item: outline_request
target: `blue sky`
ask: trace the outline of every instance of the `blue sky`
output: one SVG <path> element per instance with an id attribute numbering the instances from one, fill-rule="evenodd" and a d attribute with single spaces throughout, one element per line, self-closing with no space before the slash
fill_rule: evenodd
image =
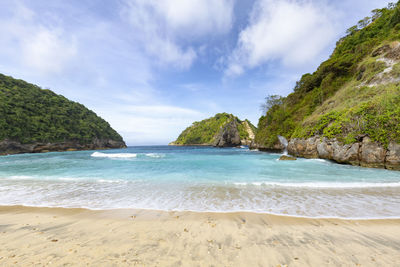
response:
<path id="1" fill-rule="evenodd" d="M 369 14 L 372 9 L 385 7 L 390 1 L 378 0 L 350 0 L 346 1 L 322 0 L 255 0 L 251 1 L 217 0 L 60 0 L 10 1 L 2 0 L 0 4 L 0 72 L 34 83 L 87 106 L 109 122 L 124 138 L 128 145 L 165 144 L 175 139 L 179 133 L 193 122 L 212 116 L 219 112 L 232 113 L 242 119 L 248 118 L 256 125 L 261 114 L 259 107 L 266 95 L 273 94 L 288 95 L 302 74 L 314 71 L 319 64 L 331 54 L 337 40 L 342 37 L 347 29 Z"/>

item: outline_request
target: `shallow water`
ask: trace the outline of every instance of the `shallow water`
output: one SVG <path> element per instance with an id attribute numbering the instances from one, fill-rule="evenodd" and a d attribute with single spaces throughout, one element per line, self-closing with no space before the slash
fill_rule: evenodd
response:
<path id="1" fill-rule="evenodd" d="M 13 155 L 0 157 L 0 205 L 15 205 L 61 207 L 81 207 L 93 209 L 106 209 L 123 208 L 169 210 L 214 211 L 224 212 L 239 211 L 247 211 L 307 217 L 374 218 L 400 218 L 400 172 L 341 165 L 318 159 L 314 160 L 300 159 L 296 161 L 278 161 L 280 154 L 272 154 L 249 150 L 245 148 L 232 148 L 220 149 L 205 147 L 188 147 L 150 146 L 148 147 L 132 147 L 120 150 L 65 152 Z"/>

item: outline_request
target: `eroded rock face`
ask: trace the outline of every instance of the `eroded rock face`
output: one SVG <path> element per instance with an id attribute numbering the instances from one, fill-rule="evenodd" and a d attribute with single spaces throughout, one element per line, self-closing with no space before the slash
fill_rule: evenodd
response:
<path id="1" fill-rule="evenodd" d="M 235 120 L 232 120 L 224 126 L 218 134 L 213 145 L 213 146 L 218 147 L 230 147 L 239 146 L 241 145 L 241 141 L 240 136 L 237 125 Z"/>
<path id="2" fill-rule="evenodd" d="M 37 153 L 55 151 L 62 151 L 85 150 L 105 149 L 120 148 L 125 148 L 126 144 L 122 141 L 118 141 L 107 139 L 95 139 L 89 144 L 82 144 L 75 142 L 49 143 L 22 144 L 19 142 L 8 140 L 7 139 L 0 142 L 0 155 L 9 154 L 32 153 Z"/>
<path id="3" fill-rule="evenodd" d="M 247 139 L 242 139 L 241 141 L 241 145 L 250 146 L 251 146 L 252 143 L 255 137 L 255 134 L 253 130 L 249 124 L 250 123 L 246 120 L 242 122 L 242 124 L 244 127 L 249 136 L 248 137 Z"/>
<path id="4" fill-rule="evenodd" d="M 333 150 L 332 143 L 327 138 L 323 138 L 317 145 L 317 152 L 320 158 L 325 159 L 329 159 L 333 158 Z"/>
<path id="5" fill-rule="evenodd" d="M 400 170 L 400 144 L 397 144 L 392 142 L 392 143 L 389 144 L 388 149 L 386 156 L 385 167 L 388 169 L 396 170 Z"/>
<path id="6" fill-rule="evenodd" d="M 313 138 L 305 139 L 297 139 L 297 138 L 290 140 L 290 141 L 287 148 L 289 154 L 290 154 L 297 157 L 312 158 L 318 158 L 318 154 L 317 147 L 319 137 L 311 137 Z"/>
<path id="7" fill-rule="evenodd" d="M 265 147 L 258 144 L 253 141 L 250 145 L 249 148 L 252 149 L 257 149 L 261 151 L 272 152 L 282 152 L 286 149 L 285 148 L 280 142 L 275 143 L 273 147 Z"/>
<path id="8" fill-rule="evenodd" d="M 347 163 L 353 165 L 359 165 L 359 151 L 360 147 L 359 143 L 351 144 L 353 145 L 343 145 L 337 141 L 335 140 L 333 144 L 333 155 L 332 159 L 337 162 L 340 163 Z"/>
<path id="9" fill-rule="evenodd" d="M 339 163 L 348 164 L 366 167 L 379 168 L 384 168 L 396 170 L 400 170 L 400 144 L 394 143 L 390 143 L 387 150 L 381 145 L 373 141 L 368 137 L 362 137 L 360 142 L 352 144 L 344 144 L 335 139 L 320 138 L 318 136 L 307 139 L 292 139 L 289 143 L 288 150 L 289 154 L 297 157 L 312 158 L 319 158 L 331 160 Z"/>
<path id="10" fill-rule="evenodd" d="M 365 137 L 362 142 L 360 157 L 360 164 L 361 166 L 378 168 L 384 168 L 385 166 L 385 160 L 387 151 L 377 143 L 371 141 L 370 137 Z"/>

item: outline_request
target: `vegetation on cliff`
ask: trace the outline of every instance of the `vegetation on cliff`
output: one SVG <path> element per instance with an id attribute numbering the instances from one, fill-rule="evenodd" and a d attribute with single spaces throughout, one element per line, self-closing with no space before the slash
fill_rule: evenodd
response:
<path id="1" fill-rule="evenodd" d="M 122 137 L 114 130 L 110 126 L 106 121 L 99 117 L 92 111 L 80 104 L 69 100 L 68 99 L 49 90 L 45 90 L 35 85 L 0 74 L 0 141 L 7 139 L 24 144 L 35 143 L 44 143 L 75 142 L 81 144 L 87 144 L 91 143 L 95 140 L 111 140 L 123 143 Z"/>
<path id="2" fill-rule="evenodd" d="M 224 126 L 233 121 L 234 121 L 238 131 L 241 140 L 250 140 L 255 137 L 251 135 L 256 132 L 256 127 L 247 120 L 241 121 L 236 117 L 231 114 L 223 113 L 219 113 L 213 117 L 203 120 L 199 122 L 194 122 L 190 127 L 186 128 L 172 144 L 177 145 L 214 145 L 218 136 L 221 132 Z"/>
<path id="3" fill-rule="evenodd" d="M 272 148 L 278 141 L 278 134 L 288 138 L 305 138 L 318 135 L 337 139 L 344 143 L 350 144 L 356 142 L 359 136 L 367 135 L 374 141 L 386 146 L 391 142 L 400 143 L 400 1 L 396 4 L 391 4 L 386 8 L 374 10 L 372 16 L 361 20 L 358 24 L 347 31 L 347 36 L 338 41 L 336 48 L 330 58 L 321 64 L 313 74 L 304 74 L 296 85 L 293 92 L 286 97 L 274 96 L 267 97 L 264 105 L 265 115 L 260 118 L 255 141 L 259 147 Z"/>

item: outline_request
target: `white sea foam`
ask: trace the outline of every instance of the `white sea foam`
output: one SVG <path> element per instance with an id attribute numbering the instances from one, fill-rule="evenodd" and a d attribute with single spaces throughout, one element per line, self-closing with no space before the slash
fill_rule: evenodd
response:
<path id="1" fill-rule="evenodd" d="M 399 197 L 397 189 L 390 188 L 373 190 L 366 194 L 361 191 L 331 190 L 327 189 L 321 190 L 286 188 L 287 189 L 265 190 L 261 187 L 239 188 L 232 191 L 229 186 L 221 186 L 202 184 L 187 187 L 179 183 L 169 183 L 169 186 L 154 184 L 143 181 L 133 183 L 121 180 L 108 180 L 96 179 L 95 184 L 85 181 L 73 183 L 67 187 L 62 183 L 54 181 L 38 181 L 31 183 L 2 183 L 0 187 L 0 205 L 16 205 L 75 208 L 104 209 L 143 209 L 175 211 L 218 212 L 249 212 L 268 213 L 280 215 L 318 218 L 329 217 L 362 219 L 369 218 L 390 218 L 399 217 Z"/>
<path id="2" fill-rule="evenodd" d="M 116 183 L 114 184 L 122 183 L 126 184 L 127 183 L 139 182 L 143 180 L 134 180 L 130 181 L 122 179 L 106 179 L 94 177 L 65 177 L 43 176 L 29 176 L 26 175 L 22 176 L 16 176 L 4 177 L 0 177 L 0 179 L 7 180 L 22 180 L 35 182 L 34 181 L 53 183 L 52 182 L 60 181 L 65 182 L 70 182 L 75 184 L 79 186 L 80 183 Z"/>
<path id="3" fill-rule="evenodd" d="M 156 158 L 161 158 L 165 157 L 165 154 L 157 153 L 149 153 L 145 154 L 147 157 Z"/>
<path id="4" fill-rule="evenodd" d="M 113 180 L 111 179 L 97 179 L 96 182 L 103 183 L 107 183 L 116 184 L 121 183 L 125 184 L 129 182 L 127 180 L 117 179 Z"/>
<path id="5" fill-rule="evenodd" d="M 330 162 L 324 159 L 321 159 L 317 158 L 315 159 L 306 159 L 310 161 L 323 162 Z"/>
<path id="6" fill-rule="evenodd" d="M 396 182 L 378 183 L 354 182 L 312 182 L 294 183 L 272 182 L 266 181 L 264 182 L 234 182 L 233 184 L 237 186 L 269 186 L 286 187 L 309 188 L 350 188 L 348 189 L 355 188 L 393 188 L 400 187 L 400 182 Z"/>
<path id="7" fill-rule="evenodd" d="M 61 177 L 59 178 L 58 179 L 58 180 L 65 181 L 76 181 L 83 180 L 79 178 L 65 177 Z"/>
<path id="8" fill-rule="evenodd" d="M 21 180 L 25 180 L 33 178 L 31 177 L 33 176 L 21 175 L 14 175 L 16 176 L 12 176 L 8 177 L 8 179 Z"/>
<path id="9" fill-rule="evenodd" d="M 136 158 L 137 156 L 137 154 L 133 153 L 107 153 L 95 152 L 91 154 L 92 157 L 107 158 Z"/>

